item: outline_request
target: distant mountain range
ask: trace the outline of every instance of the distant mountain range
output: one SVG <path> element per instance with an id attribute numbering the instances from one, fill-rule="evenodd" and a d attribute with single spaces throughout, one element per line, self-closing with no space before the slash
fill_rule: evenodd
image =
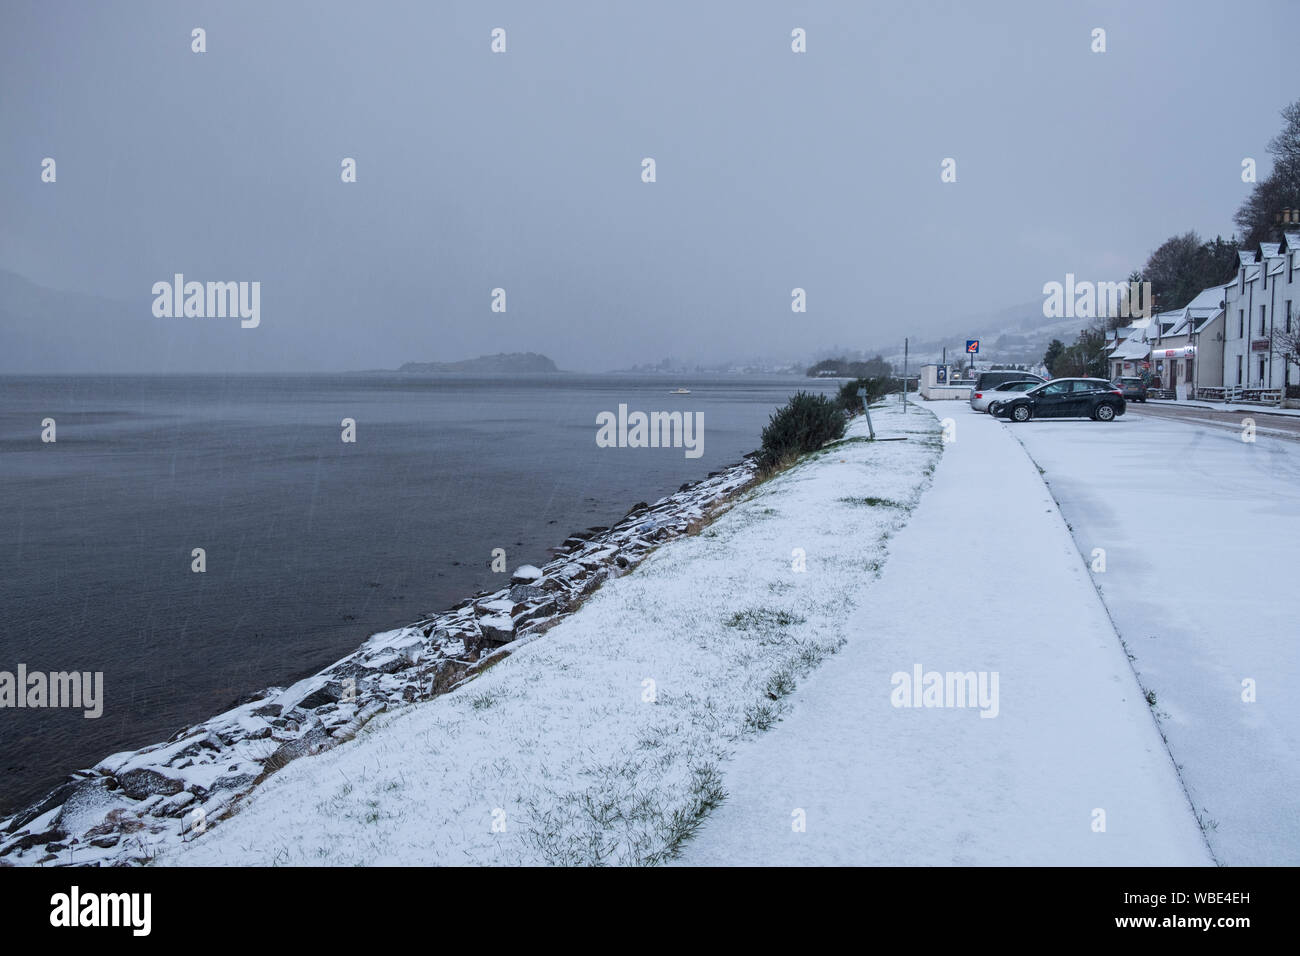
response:
<path id="1" fill-rule="evenodd" d="M 1074 341 L 1080 330 L 1092 324 L 1092 320 L 1084 318 L 1051 319 L 1043 317 L 1042 302 L 1038 300 L 971 317 L 963 321 L 961 331 L 939 336 L 912 337 L 907 357 L 913 370 L 928 362 L 939 362 L 945 351 L 949 364 L 966 363 L 965 342 L 971 339 L 980 340 L 980 350 L 975 358 L 976 364 L 999 363 L 1035 364 L 1040 362 L 1048 344 L 1054 338 L 1058 338 L 1068 345 Z M 876 350 L 888 360 L 901 367 L 904 356 L 901 342 Z"/>
<path id="2" fill-rule="evenodd" d="M 425 374 L 467 373 L 472 374 L 540 374 L 559 373 L 559 369 L 550 358 L 540 354 L 529 352 L 525 353 L 501 353 L 453 362 L 407 362 L 397 370 L 404 373 Z"/>

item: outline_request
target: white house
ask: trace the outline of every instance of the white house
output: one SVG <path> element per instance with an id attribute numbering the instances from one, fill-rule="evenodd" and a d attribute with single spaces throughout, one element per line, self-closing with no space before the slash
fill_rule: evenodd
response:
<path id="1" fill-rule="evenodd" d="M 1223 321 L 1226 286 L 1216 286 L 1204 290 L 1183 308 L 1159 314 L 1153 324 L 1155 333 L 1150 342 L 1149 360 L 1152 373 L 1160 379 L 1162 387 L 1181 393 L 1194 395 L 1197 388 L 1222 386 Z"/>
<path id="2" fill-rule="evenodd" d="M 1240 252 L 1237 278 L 1225 286 L 1224 321 L 1223 385 L 1255 389 L 1282 389 L 1296 382 L 1298 376 L 1285 359 L 1273 350 L 1271 337 L 1274 330 L 1291 331 L 1298 320 L 1296 306 L 1300 304 L 1300 282 L 1296 281 L 1300 268 L 1300 232 L 1286 232 L 1282 242 L 1262 243 L 1258 252 Z"/>
<path id="3" fill-rule="evenodd" d="M 1150 354 L 1149 338 L 1153 335 L 1154 323 L 1160 316 L 1137 318 L 1130 325 L 1114 330 L 1112 334 L 1113 338 L 1108 357 L 1108 363 L 1111 370 L 1112 378 L 1131 377 L 1139 375 Z"/>

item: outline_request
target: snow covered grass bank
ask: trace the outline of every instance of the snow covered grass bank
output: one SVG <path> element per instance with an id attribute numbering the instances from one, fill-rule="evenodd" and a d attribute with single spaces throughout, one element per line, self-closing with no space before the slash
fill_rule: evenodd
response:
<path id="1" fill-rule="evenodd" d="M 322 754 L 293 761 L 252 793 L 233 816 L 159 859 L 164 864 L 654 864 L 670 858 L 726 794 L 720 766 L 745 740 L 764 734 L 788 713 L 794 688 L 847 639 L 845 623 L 865 597 L 864 584 L 879 573 L 890 537 L 905 523 L 941 453 L 938 422 L 928 412 L 890 407 L 874 412 L 878 433 L 910 436 L 908 441 L 868 443 L 863 421 L 853 423 L 845 439 L 744 495 L 731 510 L 693 536 L 669 542 L 630 573 L 607 582 L 576 613 L 448 695 L 375 717 L 352 740 Z"/>

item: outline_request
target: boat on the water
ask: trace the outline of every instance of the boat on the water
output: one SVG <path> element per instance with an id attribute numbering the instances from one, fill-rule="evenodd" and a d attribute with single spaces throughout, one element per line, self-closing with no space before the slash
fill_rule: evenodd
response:
<path id="1" fill-rule="evenodd" d="M 685 395 L 691 393 L 689 389 L 679 387 L 674 390 L 670 390 L 669 394 Z"/>

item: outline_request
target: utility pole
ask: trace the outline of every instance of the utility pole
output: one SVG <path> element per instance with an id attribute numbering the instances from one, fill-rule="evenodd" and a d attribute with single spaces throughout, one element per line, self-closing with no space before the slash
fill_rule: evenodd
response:
<path id="1" fill-rule="evenodd" d="M 908 358 L 909 340 L 905 337 L 905 350 L 904 371 L 902 397 L 903 411 L 906 412 L 908 384 Z"/>

